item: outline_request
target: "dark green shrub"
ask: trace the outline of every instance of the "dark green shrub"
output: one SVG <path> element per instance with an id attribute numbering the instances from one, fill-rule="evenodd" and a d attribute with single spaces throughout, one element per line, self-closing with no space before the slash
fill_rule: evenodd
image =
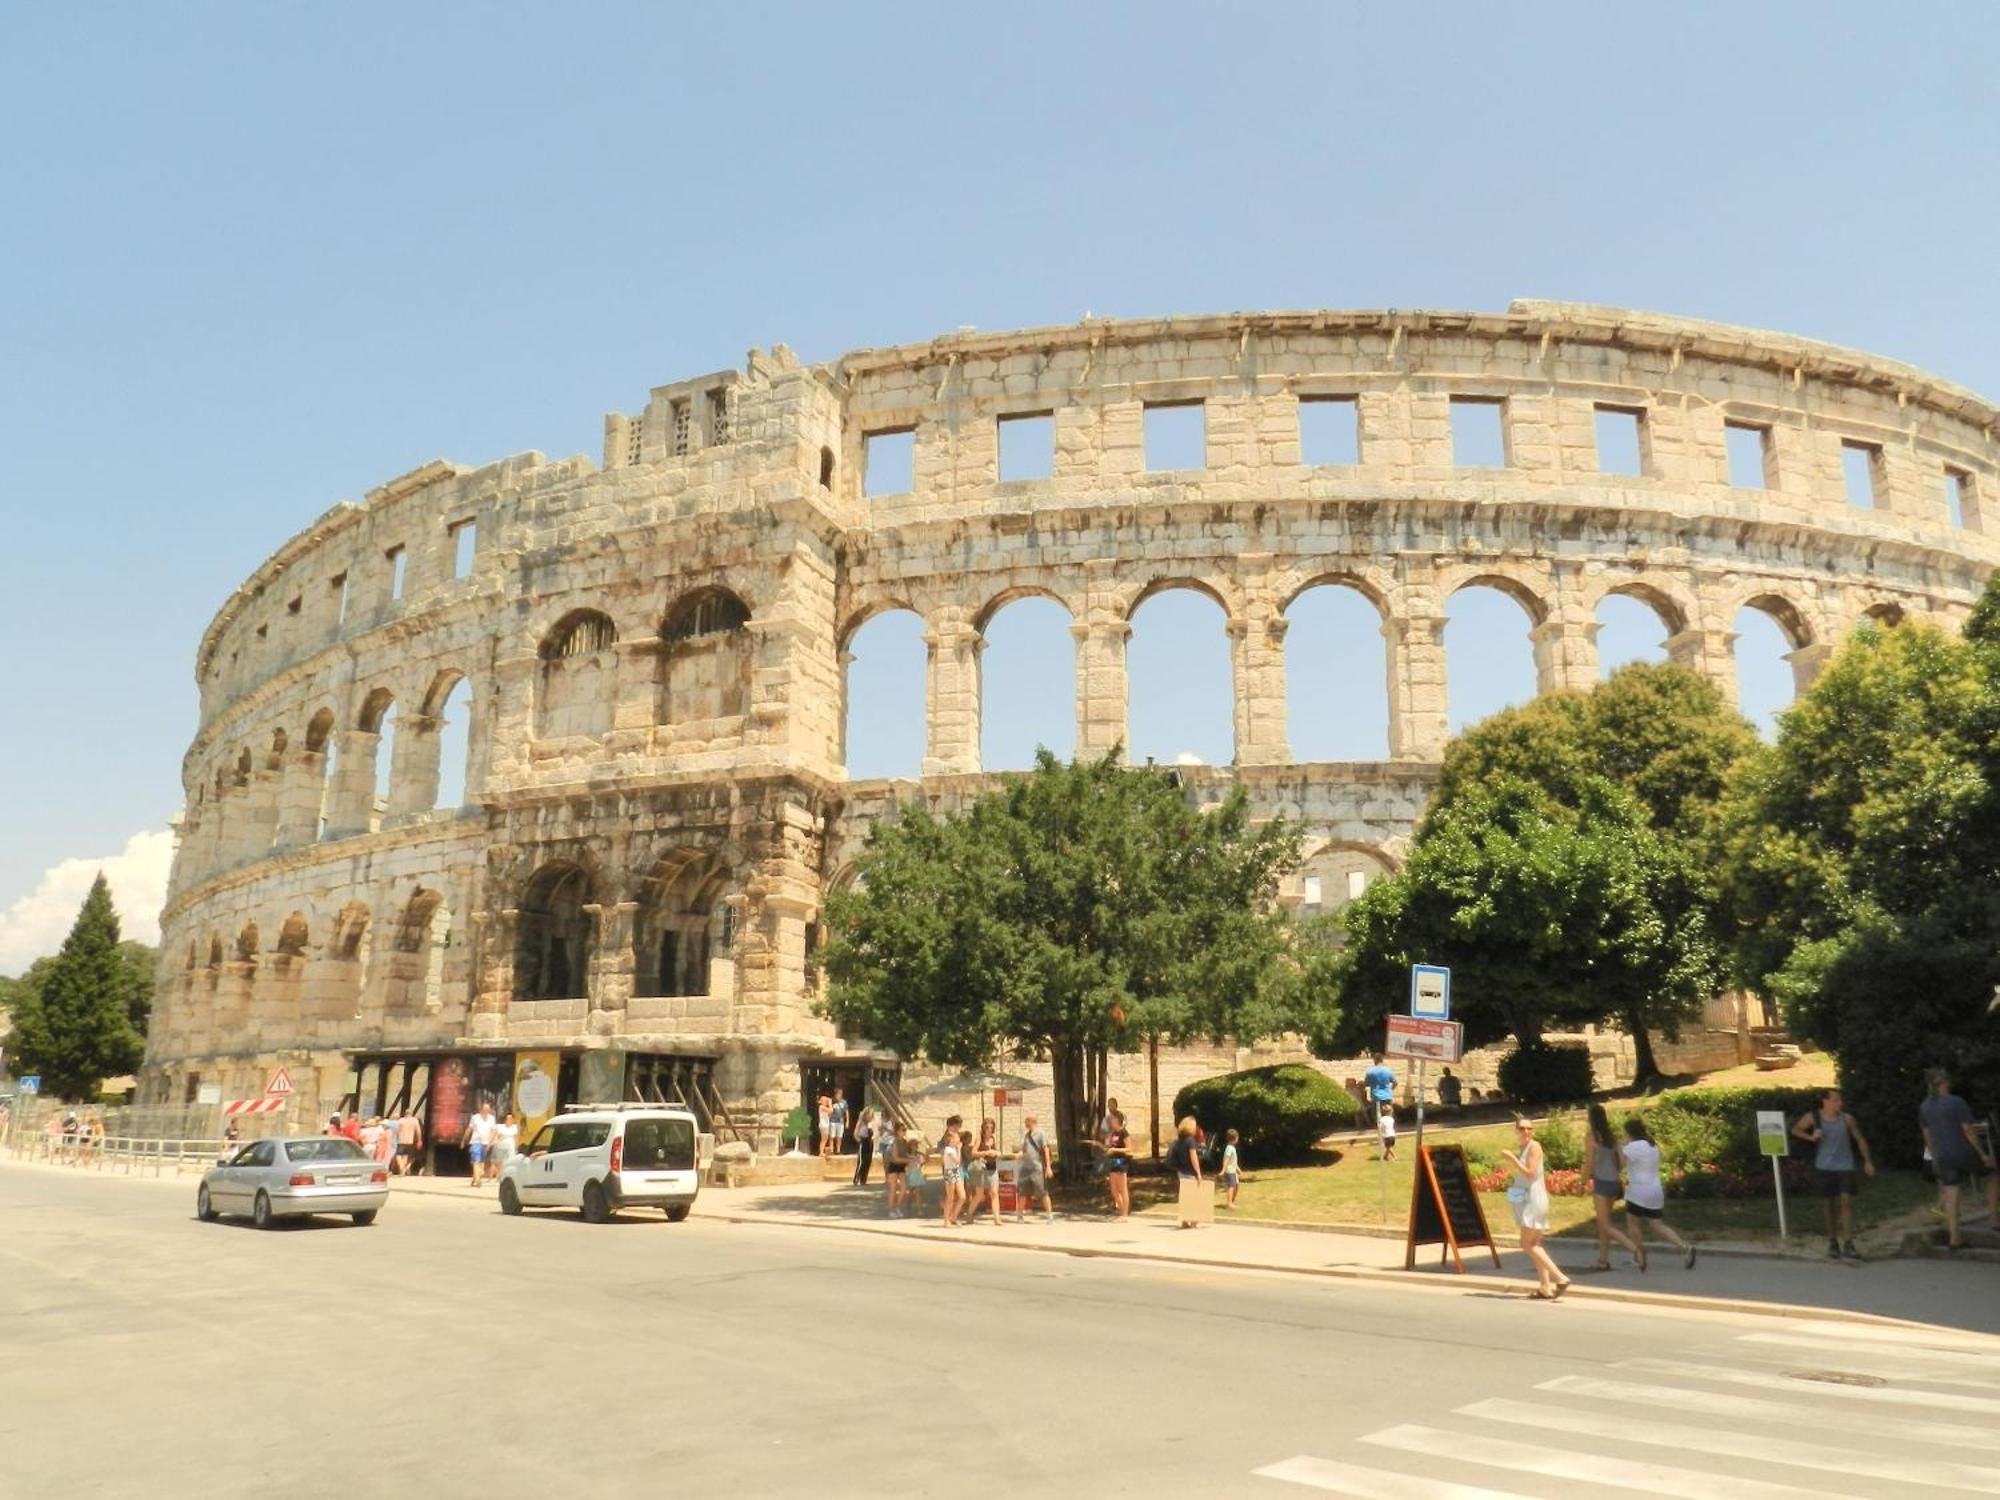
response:
<path id="1" fill-rule="evenodd" d="M 1509 1099 L 1518 1104 L 1570 1103 L 1586 1099 L 1593 1093 L 1593 1078 L 1588 1048 L 1578 1044 L 1519 1046 L 1499 1064 L 1498 1085 Z"/>
<path id="2" fill-rule="evenodd" d="M 1253 1151 L 1259 1163 L 1304 1156 L 1321 1137 L 1356 1120 L 1360 1109 L 1350 1093 L 1325 1075 L 1304 1065 L 1287 1064 L 1258 1068 L 1201 1080 L 1180 1090 L 1172 1103 L 1175 1120 L 1193 1114 L 1212 1139 L 1231 1127 L 1239 1131 L 1247 1158 Z"/>
<path id="3" fill-rule="evenodd" d="M 1536 1139 L 1542 1144 L 1545 1168 L 1550 1171 L 1576 1171 L 1583 1169 L 1585 1157 L 1585 1133 L 1583 1125 L 1577 1118 L 1568 1116 L 1549 1116 L 1535 1130 Z"/>
<path id="4" fill-rule="evenodd" d="M 1781 1087 L 1740 1087 L 1708 1090 L 1689 1089 L 1667 1092 L 1641 1113 L 1661 1151 L 1663 1167 L 1669 1174 L 1715 1170 L 1727 1176 L 1742 1177 L 1769 1171 L 1758 1151 L 1754 1116 L 1760 1111 L 1782 1111 L 1788 1128 L 1797 1118 L 1818 1106 L 1822 1090 L 1815 1088 Z"/>

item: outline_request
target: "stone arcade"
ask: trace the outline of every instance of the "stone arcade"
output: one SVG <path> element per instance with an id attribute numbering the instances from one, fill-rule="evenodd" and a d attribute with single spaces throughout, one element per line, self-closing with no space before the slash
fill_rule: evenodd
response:
<path id="1" fill-rule="evenodd" d="M 618 1089 L 687 1097 L 719 1126 L 768 1148 L 804 1089 L 895 1075 L 897 1060 L 815 1018 L 809 966 L 823 891 L 844 877 L 868 822 L 905 798 L 957 807 L 994 783 L 980 766 L 981 652 L 994 613 L 1027 594 L 1056 600 L 1072 620 L 1078 753 L 1101 753 L 1126 738 L 1126 644 L 1135 608 L 1164 587 L 1198 589 L 1226 612 L 1233 680 L 1235 764 L 1187 774 L 1191 797 L 1243 782 L 1260 811 L 1305 819 L 1312 851 L 1289 896 L 1333 906 L 1396 862 L 1431 789 L 1446 736 L 1445 603 L 1461 587 L 1499 587 L 1527 611 L 1541 690 L 1585 687 L 1597 677 L 1595 607 L 1611 593 L 1637 597 L 1661 616 L 1670 655 L 1734 691 L 1733 619 L 1747 605 L 1776 618 L 1800 684 L 1859 619 L 1959 621 L 2000 554 L 1994 407 L 1909 367 L 1800 339 L 1613 309 L 1519 301 L 1502 314 L 1359 312 L 1230 315 L 958 335 L 803 367 L 782 345 L 734 370 L 655 389 L 642 413 L 607 418 L 603 465 L 524 454 L 473 471 L 438 461 L 329 511 L 276 552 L 224 605 L 199 644 L 200 729 L 191 749 L 142 1100 L 191 1101 L 203 1081 L 243 1094 L 286 1063 L 306 1105 L 428 1103 L 443 1135 L 474 1092 L 512 1089 L 524 1067 L 553 1072 L 562 1098 Z M 1381 617 L 1390 726 L 1386 760 L 1295 764 L 1287 746 L 1284 640 L 1290 603 L 1318 585 L 1357 590 Z M 928 654 L 926 748 L 918 781 L 849 781 L 844 770 L 844 653 L 862 625 L 891 608 L 921 615 Z M 1149 470 L 1143 434 L 1148 407 L 1199 404 L 1206 452 L 1200 467 Z M 1301 405 L 1325 400 L 1353 421 L 1355 463 L 1302 463 Z M 999 428 L 1019 416 L 1046 419 L 1053 449 L 1047 478 L 1001 477 Z M 1455 463 L 1454 404 L 1497 412 L 1505 449 L 1494 467 Z M 470 701 L 462 805 L 440 807 L 442 725 Z M 865 483 L 871 445 L 909 442 L 914 480 L 896 496 Z M 1630 422 L 1638 473 L 1605 473 L 1595 426 L 1605 412 Z M 1731 447 L 1749 443 L 1761 473 L 1731 472 Z"/>

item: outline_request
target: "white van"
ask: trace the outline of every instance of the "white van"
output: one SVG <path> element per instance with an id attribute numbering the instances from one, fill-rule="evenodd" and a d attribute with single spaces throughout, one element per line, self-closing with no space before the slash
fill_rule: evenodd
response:
<path id="1" fill-rule="evenodd" d="M 602 1223 L 624 1208 L 659 1207 L 670 1222 L 685 1220 L 698 1194 L 698 1123 L 685 1107 L 624 1103 L 568 1107 L 519 1149 L 503 1170 L 497 1194 L 502 1211 L 513 1216 L 528 1208 L 559 1207 L 576 1209 L 587 1222 Z"/>

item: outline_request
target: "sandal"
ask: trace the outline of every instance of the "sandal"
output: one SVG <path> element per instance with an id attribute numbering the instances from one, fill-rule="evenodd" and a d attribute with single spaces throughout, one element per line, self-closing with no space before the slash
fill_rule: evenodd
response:
<path id="1" fill-rule="evenodd" d="M 1566 1278 L 1556 1284 L 1554 1291 L 1552 1295 L 1554 1299 L 1560 1299 L 1563 1295 L 1571 1287 L 1571 1281 Z"/>

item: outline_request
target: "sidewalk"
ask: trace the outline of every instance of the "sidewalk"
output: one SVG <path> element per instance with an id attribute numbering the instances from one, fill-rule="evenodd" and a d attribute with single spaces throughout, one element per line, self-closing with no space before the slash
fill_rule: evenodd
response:
<path id="1" fill-rule="evenodd" d="M 1484 1247 L 1464 1252 L 1465 1276 L 1439 1265 L 1440 1246 L 1419 1250 L 1415 1271 L 1405 1271 L 1403 1238 L 1217 1221 L 1214 1227 L 1181 1231 L 1170 1216 L 1141 1215 L 1120 1224 L 1108 1214 L 1062 1214 L 1051 1225 L 1038 1218 L 947 1230 L 938 1217 L 892 1220 L 884 1215 L 882 1190 L 832 1183 L 702 1189 L 694 1214 L 723 1222 L 888 1236 L 935 1246 L 968 1244 L 1042 1253 L 1360 1280 L 1492 1294 L 1498 1289 L 1523 1295 L 1533 1286 L 1533 1271 L 1504 1230 L 1499 1268 Z M 1705 1251 L 1692 1272 L 1670 1255 L 1657 1255 L 1644 1275 L 1623 1265 L 1608 1274 L 1586 1272 L 1592 1248 L 1553 1243 L 1553 1253 L 1575 1279 L 1569 1300 L 1760 1313 L 1767 1316 L 1919 1322 L 2000 1335 L 2000 1273 L 1991 1266 L 1925 1259 L 1899 1259 L 1860 1264 Z M 397 1179 L 396 1189 L 492 1204 L 491 1188 L 472 1189 L 461 1179 Z"/>

